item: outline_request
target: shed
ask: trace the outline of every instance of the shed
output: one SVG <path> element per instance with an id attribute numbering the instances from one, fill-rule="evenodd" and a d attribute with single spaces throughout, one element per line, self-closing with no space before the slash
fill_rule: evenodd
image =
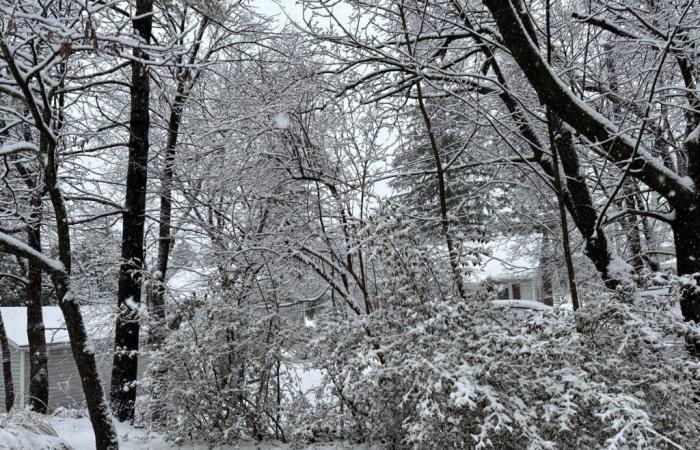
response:
<path id="1" fill-rule="evenodd" d="M 542 301 L 540 289 L 539 268 L 539 256 L 538 239 L 532 239 L 525 243 L 521 243 L 514 239 L 501 238 L 489 244 L 490 255 L 486 257 L 482 265 L 475 274 L 480 281 L 489 281 L 496 284 L 498 291 L 497 298 L 505 300 L 527 300 Z"/>
<path id="2" fill-rule="evenodd" d="M 78 408 L 84 406 L 85 400 L 76 365 L 74 361 L 62 312 L 58 306 L 42 307 L 43 319 L 46 331 L 49 386 L 49 411 L 54 410 L 59 407 L 70 408 Z M 15 393 L 16 405 L 25 405 L 29 400 L 29 349 L 27 333 L 27 315 L 25 307 L 1 307 L 0 311 L 5 325 L 10 350 L 12 371 Z M 87 331 L 95 346 L 98 369 L 104 387 L 109 391 L 111 376 L 114 317 L 114 307 L 81 307 Z M 0 404 L 4 404 L 5 399 L 3 379 L 0 375 Z M 141 363 L 138 372 L 143 372 Z"/>

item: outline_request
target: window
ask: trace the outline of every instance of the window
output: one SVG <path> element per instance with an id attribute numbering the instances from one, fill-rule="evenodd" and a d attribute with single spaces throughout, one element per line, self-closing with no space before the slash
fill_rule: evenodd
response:
<path id="1" fill-rule="evenodd" d="M 518 283 L 513 283 L 512 286 L 512 292 L 513 294 L 512 298 L 515 299 L 521 299 L 520 284 Z"/>

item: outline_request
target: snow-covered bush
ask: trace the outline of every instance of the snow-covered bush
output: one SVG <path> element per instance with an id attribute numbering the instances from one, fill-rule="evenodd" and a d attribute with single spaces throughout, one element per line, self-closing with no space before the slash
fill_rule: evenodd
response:
<path id="1" fill-rule="evenodd" d="M 421 304 L 405 300 L 402 304 L 353 322 L 329 320 L 316 347 L 318 360 L 328 371 L 328 381 L 335 395 L 326 402 L 325 421 L 347 424 L 345 432 L 370 439 L 382 440 L 397 448 L 667 448 L 673 442 L 687 448 L 699 448 L 700 436 L 696 425 L 700 415 L 694 396 L 700 387 L 697 362 L 686 356 L 682 339 L 687 327 L 670 314 L 668 307 L 648 298 L 643 304 L 612 298 L 591 302 L 576 314 L 559 310 L 533 312 L 526 317 L 509 316 L 507 311 L 475 303 L 447 300 Z"/>
<path id="2" fill-rule="evenodd" d="M 695 399 L 700 387 L 700 364 L 685 351 L 684 336 L 697 331 L 674 314 L 672 300 L 658 296 L 644 297 L 621 288 L 617 294 L 585 299 L 585 306 L 575 313 L 558 308 L 517 314 L 495 307 L 477 292 L 463 300 L 444 294 L 447 277 L 430 264 L 431 258 L 406 235 L 398 237 L 389 226 L 386 238 L 376 237 L 376 258 L 382 262 L 384 276 L 379 287 L 382 307 L 369 315 L 345 319 L 331 316 L 319 321 L 318 338 L 310 345 L 318 365 L 326 371 L 325 390 L 309 419 L 315 430 L 331 429 L 348 437 L 384 442 L 391 448 L 433 449 L 454 448 L 534 449 L 605 448 L 700 448 L 700 409 Z"/>
<path id="3" fill-rule="evenodd" d="M 197 306 L 189 317 L 183 317 L 180 326 L 170 332 L 161 349 L 153 352 L 148 378 L 143 385 L 151 395 L 144 408 L 147 419 L 178 441 L 188 437 L 205 440 L 214 443 L 230 442 L 240 438 L 285 437 L 283 410 L 291 408 L 299 389 L 292 390 L 296 377 L 289 365 L 285 364 L 284 346 L 290 343 L 285 331 L 285 317 L 261 307 L 240 306 L 232 289 L 229 293 L 217 291 L 203 304 Z"/>

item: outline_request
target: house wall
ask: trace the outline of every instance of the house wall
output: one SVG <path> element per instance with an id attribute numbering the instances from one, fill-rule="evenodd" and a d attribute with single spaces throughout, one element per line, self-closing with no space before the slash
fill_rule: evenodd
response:
<path id="1" fill-rule="evenodd" d="M 12 374 L 13 381 L 15 392 L 15 398 L 18 402 L 20 395 L 19 388 L 20 384 L 21 362 L 20 350 L 19 350 L 11 346 L 10 350 Z M 1 367 L 0 370 L 0 411 L 5 412 L 5 393 L 4 378 L 1 372 Z"/>
<path id="2" fill-rule="evenodd" d="M 49 381 L 50 385 L 49 404 L 50 410 L 60 407 L 76 408 L 84 407 L 85 400 L 77 369 L 69 346 L 53 346 L 49 351 Z M 111 372 L 113 360 L 110 343 L 96 344 L 96 361 L 105 396 L 109 396 L 111 381 Z M 142 379 L 147 366 L 147 357 L 140 357 L 138 367 L 138 379 Z"/>
<path id="3" fill-rule="evenodd" d="M 535 289 L 535 285 L 534 280 L 530 279 L 525 280 L 519 280 L 520 287 L 521 299 L 528 300 L 539 300 L 537 293 Z M 511 297 L 512 295 L 512 288 L 511 290 Z"/>
<path id="4" fill-rule="evenodd" d="M 85 402 L 79 375 L 75 364 L 70 346 L 66 345 L 49 345 L 47 349 L 49 380 L 49 411 L 54 410 L 59 407 L 72 408 L 78 408 L 83 407 Z M 26 405 L 29 395 L 29 357 L 27 349 L 11 348 L 11 359 L 16 401 Z M 111 379 L 112 353 L 107 351 L 97 353 L 97 363 L 98 369 L 105 394 L 109 395 Z M 3 378 L 0 373 L 0 409 L 3 413 L 5 399 Z M 140 358 L 138 370 L 139 379 L 141 379 L 147 367 L 147 358 Z M 21 392 L 21 386 L 20 379 L 24 373 L 24 392 Z"/>

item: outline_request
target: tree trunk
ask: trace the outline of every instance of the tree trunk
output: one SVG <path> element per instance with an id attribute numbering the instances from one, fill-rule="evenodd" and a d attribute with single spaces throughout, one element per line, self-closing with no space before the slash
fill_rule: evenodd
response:
<path id="1" fill-rule="evenodd" d="M 30 373 L 29 388 L 29 409 L 43 414 L 47 413 L 49 396 L 49 389 L 45 327 L 43 322 L 42 305 L 42 270 L 36 260 L 29 258 L 28 263 L 28 282 L 26 286 L 27 310 L 27 332 L 29 348 Z M 39 252 L 41 252 L 40 224 L 35 221 L 29 225 L 28 236 L 28 245 Z"/>
<path id="2" fill-rule="evenodd" d="M 29 409 L 44 414 L 48 411 L 49 390 L 48 367 L 45 330 L 43 321 L 42 302 L 42 267 L 34 258 L 28 258 L 27 267 L 26 299 L 27 317 L 27 332 L 29 348 L 30 374 L 29 381 Z M 41 242 L 42 200 L 41 195 L 37 190 L 37 184 L 33 174 L 20 162 L 16 162 L 16 168 L 24 179 L 27 186 L 32 192 L 30 202 L 31 210 L 29 220 L 27 224 L 27 244 L 38 253 L 42 253 Z M 31 142 L 31 134 L 27 128 L 24 139 Z"/>
<path id="3" fill-rule="evenodd" d="M 553 275 L 554 251 L 554 246 L 551 238 L 547 236 L 547 230 L 543 230 L 540 248 L 539 263 L 539 267 L 541 282 L 542 299 L 543 303 L 550 306 L 554 306 L 553 286 L 552 273 Z"/>
<path id="4" fill-rule="evenodd" d="M 169 261 L 169 256 L 173 241 L 171 228 L 172 212 L 172 188 L 175 159 L 183 106 L 185 99 L 185 87 L 184 80 L 179 80 L 176 95 L 170 114 L 167 144 L 165 153 L 160 200 L 159 235 L 157 263 L 157 284 L 153 287 L 151 308 L 152 319 L 149 329 L 149 345 L 157 347 L 163 342 L 165 330 L 163 324 L 165 316 L 164 287 Z"/>
<path id="5" fill-rule="evenodd" d="M 424 102 L 420 82 L 415 83 L 417 92 L 419 108 L 421 112 L 425 125 L 433 155 L 435 167 L 437 188 L 438 187 L 441 230 L 446 242 L 448 253 L 449 262 L 452 272 L 454 283 L 458 294 L 462 299 L 466 298 L 466 292 L 459 264 L 459 252 L 455 245 L 451 230 L 448 214 L 448 192 L 446 188 L 445 175 L 440 153 L 430 117 Z"/>
<path id="6" fill-rule="evenodd" d="M 630 254 L 632 267 L 637 275 L 642 275 L 645 266 L 641 244 L 641 235 L 636 215 L 627 215 L 623 223 L 625 224 L 627 240 Z M 636 187 L 634 181 L 630 179 L 626 179 L 622 187 L 623 202 L 626 209 L 634 210 L 636 208 L 635 195 Z"/>
<path id="7" fill-rule="evenodd" d="M 676 210 L 676 218 L 672 224 L 677 262 L 677 275 L 688 275 L 694 278 L 695 283 L 690 283 L 683 287 L 680 304 L 683 317 L 686 321 L 693 321 L 700 324 L 700 288 L 696 287 L 700 284 L 700 200 L 692 211 L 682 211 Z M 688 342 L 692 354 L 700 357 L 700 341 Z"/>
<path id="8" fill-rule="evenodd" d="M 5 406 L 7 413 L 11 410 L 15 400 L 14 387 L 12 376 L 11 356 L 2 314 L 0 312 L 0 344 L 2 352 L 3 366 L 3 376 L 5 396 Z"/>
<path id="9" fill-rule="evenodd" d="M 116 418 L 121 421 L 133 419 L 135 402 L 139 339 L 139 311 L 144 251 L 144 231 L 150 122 L 149 105 L 150 89 L 149 68 L 141 61 L 149 58 L 138 46 L 133 52 L 135 59 L 131 61 L 132 78 L 130 90 L 131 98 L 129 152 L 126 186 L 125 211 L 123 215 L 122 258 L 118 289 L 118 300 L 119 312 L 117 317 L 115 333 L 115 350 L 112 374 L 111 393 L 111 403 Z M 133 25 L 143 43 L 149 43 L 151 38 L 153 0 L 137 0 Z"/>
<path id="10" fill-rule="evenodd" d="M 598 215 L 585 179 L 580 167 L 580 161 L 573 140 L 572 134 L 557 116 L 551 113 L 552 131 L 554 135 L 553 141 L 560 157 L 570 201 L 569 211 L 575 224 L 585 241 L 584 253 L 593 263 L 607 287 L 613 290 L 619 285 L 620 281 L 610 272 L 610 263 L 613 258 L 606 235 L 602 227 L 596 229 Z"/>
<path id="11" fill-rule="evenodd" d="M 59 304 L 63 314 L 70 340 L 73 356 L 77 366 L 96 442 L 96 450 L 118 450 L 119 446 L 115 428 L 111 418 L 110 407 L 106 400 L 97 368 L 93 346 L 88 337 L 78 303 L 73 299 L 67 296 L 68 291 L 67 278 L 60 275 L 53 275 L 54 282 L 59 300 Z"/>

